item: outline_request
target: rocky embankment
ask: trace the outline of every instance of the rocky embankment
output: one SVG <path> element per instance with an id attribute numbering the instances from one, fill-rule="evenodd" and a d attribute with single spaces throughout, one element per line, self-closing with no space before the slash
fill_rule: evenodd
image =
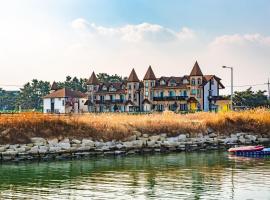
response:
<path id="1" fill-rule="evenodd" d="M 208 134 L 199 134 L 195 137 L 192 137 L 188 134 L 181 134 L 175 137 L 168 137 L 166 133 L 157 135 L 151 135 L 145 134 L 135 131 L 133 135 L 124 141 L 111 141 L 107 142 L 101 141 L 94 141 L 90 138 L 80 139 L 69 138 L 59 139 L 46 139 L 38 137 L 31 138 L 31 143 L 27 144 L 0 145 L 0 162 L 12 161 L 37 160 L 69 159 L 78 158 L 82 158 L 94 156 L 115 155 L 144 154 L 142 153 L 159 153 L 189 151 L 224 150 L 235 145 L 244 145 L 261 144 L 266 146 L 270 144 L 270 138 L 266 135 L 251 133 L 237 133 L 226 136 L 219 135 L 208 129 Z"/>

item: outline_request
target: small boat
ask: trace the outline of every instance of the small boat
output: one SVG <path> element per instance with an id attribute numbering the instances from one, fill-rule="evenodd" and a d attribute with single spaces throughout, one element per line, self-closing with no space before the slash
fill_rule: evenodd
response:
<path id="1" fill-rule="evenodd" d="M 264 148 L 263 150 L 259 151 L 241 151 L 235 152 L 235 155 L 240 156 L 256 157 L 263 156 L 269 156 L 270 154 L 270 148 Z"/>
<path id="2" fill-rule="evenodd" d="M 264 146 L 241 146 L 243 147 L 239 147 L 231 148 L 227 151 L 233 153 L 244 152 L 253 152 L 262 151 L 264 148 Z"/>

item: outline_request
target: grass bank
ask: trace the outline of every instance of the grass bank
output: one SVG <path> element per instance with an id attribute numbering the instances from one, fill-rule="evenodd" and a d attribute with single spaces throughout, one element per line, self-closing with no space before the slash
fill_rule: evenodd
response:
<path id="1" fill-rule="evenodd" d="M 182 115 L 169 112 L 165 112 L 161 114 L 131 115 L 118 113 L 114 114 L 91 114 L 64 116 L 54 115 L 48 115 L 37 113 L 3 114 L 0 115 L 0 144 L 28 143 L 31 137 L 56 138 L 60 139 L 65 137 L 78 138 L 85 138 L 92 137 L 93 139 L 114 140 L 121 140 L 132 135 L 134 131 L 138 131 L 149 134 L 157 134 L 166 133 L 170 136 L 174 136 L 183 133 L 188 133 L 192 135 L 200 133 L 206 133 L 208 128 L 213 129 L 216 133 L 225 135 L 241 131 L 266 134 L 270 137 L 270 110 L 259 109 L 247 111 L 220 113 L 199 113 Z"/>

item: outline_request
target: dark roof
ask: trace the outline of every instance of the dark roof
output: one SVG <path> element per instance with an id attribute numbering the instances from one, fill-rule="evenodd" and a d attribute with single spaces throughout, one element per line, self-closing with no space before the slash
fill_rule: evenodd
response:
<path id="1" fill-rule="evenodd" d="M 139 80 L 137 75 L 134 69 L 135 68 L 133 68 L 129 77 L 127 81 L 130 82 L 140 82 L 140 80 Z"/>
<path id="2" fill-rule="evenodd" d="M 203 76 L 203 74 L 199 66 L 197 61 L 196 61 L 190 74 L 190 76 Z"/>
<path id="3" fill-rule="evenodd" d="M 136 105 L 130 100 L 129 100 L 127 101 L 126 101 L 125 105 L 131 104 L 132 106 Z"/>
<path id="4" fill-rule="evenodd" d="M 99 82 L 95 74 L 95 72 L 93 72 L 91 76 L 87 82 L 88 85 L 94 85 L 99 84 Z"/>
<path id="5" fill-rule="evenodd" d="M 208 82 L 213 78 L 218 82 L 222 89 L 226 88 L 225 87 L 221 82 L 221 79 L 218 77 L 214 75 L 204 75 L 203 78 L 203 85 L 204 85 Z"/>
<path id="6" fill-rule="evenodd" d="M 169 88 L 173 89 L 177 88 L 181 89 L 183 88 L 187 88 L 188 84 L 184 84 L 183 81 L 185 79 L 189 80 L 188 76 L 178 77 L 173 76 L 169 77 L 161 76 L 163 77 L 158 78 L 156 82 L 155 87 L 152 88 L 154 89 Z M 169 82 L 171 82 L 172 80 L 175 84 L 176 85 L 169 86 Z M 165 81 L 165 85 L 161 85 L 160 83 L 162 79 L 163 80 Z"/>
<path id="7" fill-rule="evenodd" d="M 54 81 L 51 87 L 51 90 L 57 90 L 58 88 L 56 82 Z"/>
<path id="8" fill-rule="evenodd" d="M 64 89 L 60 89 L 49 94 L 43 97 L 44 98 L 66 98 L 64 97 L 73 98 L 83 98 L 87 96 L 87 95 L 79 91 L 74 91 L 70 89 L 66 88 L 62 88 Z"/>
<path id="9" fill-rule="evenodd" d="M 156 80 L 156 77 L 150 65 L 144 77 L 144 80 Z"/>
<path id="10" fill-rule="evenodd" d="M 151 104 L 151 103 L 148 99 L 144 99 L 142 103 L 143 104 Z"/>
<path id="11" fill-rule="evenodd" d="M 125 89 L 122 88 L 123 85 L 125 85 L 125 82 L 106 82 L 108 83 L 103 83 L 99 84 L 99 87 L 97 93 L 121 93 L 121 94 L 126 92 Z M 103 86 L 106 86 L 107 89 L 105 90 L 103 90 Z M 112 87 L 116 90 L 110 90 L 110 89 Z"/>

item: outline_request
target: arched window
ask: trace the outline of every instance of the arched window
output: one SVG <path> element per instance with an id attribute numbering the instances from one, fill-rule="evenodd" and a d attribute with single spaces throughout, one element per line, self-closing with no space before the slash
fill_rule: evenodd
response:
<path id="1" fill-rule="evenodd" d="M 201 85 L 202 81 L 201 83 L 201 78 L 198 78 L 197 81 L 198 85 Z"/>
<path id="2" fill-rule="evenodd" d="M 195 78 L 192 78 L 191 83 L 193 85 L 195 85 Z"/>

